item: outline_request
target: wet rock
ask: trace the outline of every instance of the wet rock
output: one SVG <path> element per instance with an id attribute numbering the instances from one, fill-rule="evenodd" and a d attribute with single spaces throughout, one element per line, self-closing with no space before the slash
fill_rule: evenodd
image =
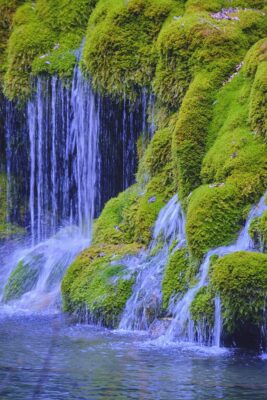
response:
<path id="1" fill-rule="evenodd" d="M 170 318 L 163 318 L 159 319 L 155 319 L 154 321 L 151 325 L 149 329 L 149 332 L 152 337 L 155 338 L 159 337 L 165 334 L 167 330 L 170 325 L 172 319 Z"/>

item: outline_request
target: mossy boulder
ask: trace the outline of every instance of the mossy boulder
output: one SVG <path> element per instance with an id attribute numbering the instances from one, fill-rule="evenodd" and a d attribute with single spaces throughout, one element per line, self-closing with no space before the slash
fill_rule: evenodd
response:
<path id="1" fill-rule="evenodd" d="M 182 7 L 182 1 L 164 0 L 131 0 L 127 2 L 120 0 L 116 1 L 104 0 L 100 0 L 91 16 L 89 21 L 86 41 L 83 54 L 83 62 L 84 68 L 93 78 L 93 86 L 98 90 L 102 92 L 107 92 L 112 95 L 134 97 L 142 87 L 146 87 L 151 88 L 151 83 L 155 72 L 157 61 L 156 40 L 162 26 L 169 16 L 176 12 L 177 9 Z"/>
<path id="2" fill-rule="evenodd" d="M 164 129 L 156 132 L 144 153 L 139 165 L 137 176 L 137 183 L 107 203 L 99 218 L 95 221 L 93 239 L 94 244 L 106 243 L 113 244 L 129 244 L 135 242 L 148 245 L 152 237 L 153 229 L 154 224 L 161 209 L 175 192 L 172 163 L 171 142 L 171 133 L 170 129 Z"/>
<path id="3" fill-rule="evenodd" d="M 179 294 L 183 295 L 188 287 L 187 276 L 187 272 L 190 265 L 189 258 L 188 250 L 186 248 L 182 248 L 175 251 L 170 255 L 168 262 L 165 268 L 163 280 L 162 284 L 163 304 L 163 308 L 167 309 L 171 298 Z"/>
<path id="4" fill-rule="evenodd" d="M 266 324 L 266 307 L 267 285 L 267 254 L 244 252 L 237 252 L 218 259 L 214 264 L 211 276 L 211 283 L 216 293 L 220 296 L 222 304 L 222 311 L 224 335 L 232 336 L 236 340 L 238 344 L 252 345 L 256 343 L 260 346 L 260 337 L 266 335 L 261 328 Z"/>
<path id="5" fill-rule="evenodd" d="M 73 2 L 66 0 L 38 0 L 35 2 L 26 2 L 17 9 L 13 21 L 13 28 L 8 41 L 6 56 L 4 84 L 5 94 L 11 99 L 17 98 L 23 101 L 28 98 L 31 93 L 31 77 L 42 73 L 57 74 L 62 78 L 70 78 L 72 74 L 73 68 L 77 60 L 76 50 L 80 48 L 90 14 L 96 2 L 95 0 L 80 0 Z"/>
<path id="6" fill-rule="evenodd" d="M 130 274 L 120 260 L 124 256 L 130 254 L 135 254 L 139 249 L 138 245 L 113 245 L 93 246 L 79 255 L 78 257 L 70 267 L 62 283 L 62 290 L 64 311 L 78 315 L 81 320 L 85 322 L 89 321 L 99 323 L 109 327 L 116 327 L 119 322 L 120 316 L 125 306 L 126 302 L 131 295 L 132 291 L 132 286 L 135 280 L 134 276 Z"/>
<path id="7" fill-rule="evenodd" d="M 244 71 L 240 71 L 238 76 L 234 77 L 217 95 L 217 102 L 214 109 L 212 122 L 209 129 L 208 140 L 207 144 L 208 148 L 202 164 L 201 178 L 205 184 L 196 189 L 188 199 L 187 232 L 189 247 L 193 256 L 199 259 L 210 249 L 233 241 L 246 218 L 250 207 L 257 202 L 264 192 L 267 184 L 267 148 L 262 137 L 253 134 L 248 123 L 250 96 L 254 79 L 249 79 Z"/>
<path id="8" fill-rule="evenodd" d="M 45 258 L 43 254 L 37 252 L 31 255 L 20 261 L 10 276 L 4 289 L 3 300 L 6 303 L 15 300 L 19 299 L 23 294 L 32 290 L 36 285 L 41 272 L 42 268 Z"/>
<path id="9" fill-rule="evenodd" d="M 210 288 L 204 285 L 198 292 L 195 297 L 191 304 L 190 309 L 192 319 L 196 325 L 199 323 L 203 325 L 206 325 L 209 330 L 213 329 L 214 321 L 214 315 L 215 311 L 214 302 L 214 294 Z"/>

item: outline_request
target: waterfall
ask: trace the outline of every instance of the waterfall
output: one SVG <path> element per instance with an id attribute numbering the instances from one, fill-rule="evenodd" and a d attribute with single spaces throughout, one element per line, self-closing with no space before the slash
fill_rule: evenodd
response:
<path id="1" fill-rule="evenodd" d="M 263 196 L 257 206 L 253 207 L 248 216 L 245 226 L 240 233 L 235 243 L 228 246 L 219 247 L 208 252 L 200 268 L 198 282 L 194 287 L 190 288 L 181 300 L 177 302 L 172 311 L 173 315 L 173 319 L 162 340 L 165 342 L 171 342 L 177 339 L 185 341 L 193 341 L 192 327 L 190 321 L 190 307 L 197 293 L 207 282 L 208 272 L 210 263 L 210 259 L 212 255 L 222 256 L 239 251 L 246 251 L 253 250 L 253 244 L 249 234 L 249 227 L 252 219 L 261 215 L 267 208 L 265 201 L 265 196 Z M 219 341 L 217 336 L 217 342 Z"/>
<path id="2" fill-rule="evenodd" d="M 214 322 L 214 326 L 213 345 L 216 347 L 220 347 L 221 331 L 222 326 L 221 313 L 221 301 L 219 296 L 216 296 L 215 301 L 215 307 Z"/>
<path id="3" fill-rule="evenodd" d="M 98 216 L 107 201 L 134 183 L 137 166 L 137 152 L 136 143 L 140 134 L 154 134 L 154 122 L 148 122 L 148 114 L 153 105 L 154 99 L 146 91 L 134 104 L 126 99 L 122 102 L 101 96 L 93 92 L 90 82 L 84 78 L 77 63 L 74 69 L 72 79 L 68 82 L 63 82 L 58 77 L 39 76 L 33 84 L 33 94 L 25 109 L 18 109 L 14 103 L 5 101 L 5 131 L 7 155 L 8 197 L 10 222 L 20 223 L 30 233 L 25 245 L 19 245 L 12 258 L 5 260 L 4 270 L 10 273 L 1 299 L 17 309 L 40 311 L 40 310 L 56 310 L 60 296 L 60 284 L 66 270 L 78 254 L 90 244 L 93 219 Z M 19 273 L 23 273 L 23 285 L 18 285 Z M 17 291 L 16 286 L 22 286 Z"/>
<path id="4" fill-rule="evenodd" d="M 28 104 L 27 110 L 30 141 L 30 195 L 31 233 L 33 244 L 39 243 L 48 238 L 64 225 L 78 225 L 83 234 L 90 239 L 92 221 L 95 213 L 94 209 L 95 205 L 97 174 L 99 170 L 97 166 L 98 155 L 99 115 L 96 97 L 92 91 L 88 82 L 84 80 L 77 65 L 74 70 L 71 91 L 67 89 L 57 77 L 53 77 L 51 81 L 40 77 L 37 79 L 36 94 Z"/>
<path id="5" fill-rule="evenodd" d="M 176 248 L 184 246 L 185 240 L 185 218 L 176 194 L 160 212 L 154 227 L 153 240 L 148 250 L 136 256 L 127 257 L 122 261 L 131 273 L 135 272 L 137 276 L 132 295 L 128 300 L 120 322 L 119 328 L 125 330 L 147 330 L 149 326 L 156 318 L 159 314 L 162 300 L 161 285 L 165 266 L 168 259 L 170 247 L 174 240 L 178 242 Z M 161 245 L 158 251 L 156 246 Z"/>

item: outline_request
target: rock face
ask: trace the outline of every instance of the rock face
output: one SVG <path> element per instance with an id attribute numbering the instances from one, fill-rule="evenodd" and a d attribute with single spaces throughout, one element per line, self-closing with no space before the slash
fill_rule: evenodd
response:
<path id="1" fill-rule="evenodd" d="M 177 192 L 186 216 L 186 247 L 178 250 L 176 241 L 171 245 L 163 279 L 162 304 L 156 306 L 158 315 L 171 315 L 170 303 L 184 294 L 198 279 L 199 266 L 209 250 L 234 242 L 248 215 L 251 206 L 257 203 L 266 190 L 267 184 L 267 15 L 267 9 L 265 0 L 233 0 L 229 9 L 229 0 L 177 0 L 98 0 L 52 1 L 36 0 L 34 5 L 13 0 L 7 8 L 0 3 L 0 10 L 6 22 L 0 29 L 3 39 L 0 48 L 1 69 L 0 74 L 1 86 L 8 99 L 24 104 L 32 95 L 32 80 L 39 76 L 57 76 L 68 86 L 78 57 L 86 80 L 89 76 L 93 92 L 107 100 L 111 99 L 123 109 L 122 130 L 126 120 L 130 130 L 136 130 L 138 165 L 135 184 L 128 180 L 121 194 L 107 202 L 93 229 L 92 248 L 81 254 L 67 272 L 62 285 L 65 310 L 74 314 L 79 312 L 83 320 L 100 321 L 108 326 L 117 326 L 126 301 L 130 297 L 135 276 L 120 266 L 119 258 L 148 248 L 153 242 L 153 227 L 160 211 Z M 254 343 L 258 342 L 260 318 L 256 310 L 261 310 L 265 286 L 264 275 L 265 255 L 245 253 L 212 259 L 205 289 L 197 294 L 191 312 L 197 324 L 202 317 L 206 327 L 214 323 L 214 298 L 221 295 L 223 326 L 226 338 L 237 338 L 242 329 L 252 333 Z M 266 214 L 251 223 L 250 233 L 258 252 L 266 252 Z M 110 131 L 106 129 L 109 148 L 104 154 L 109 161 L 114 151 L 110 137 L 117 129 L 115 122 Z M 144 124 L 134 125 L 134 115 L 146 113 L 151 127 L 149 132 Z M 242 315 L 234 307 L 234 288 L 239 278 L 243 280 L 238 290 Z M 151 328 L 157 335 L 168 324 L 168 320 L 154 322 Z M 141 97 L 143 106 L 133 112 L 130 107 Z M 126 155 L 133 154 L 133 149 L 121 142 Z M 113 115 L 107 114 L 102 126 L 107 127 Z M 250 308 L 246 300 L 252 296 L 255 301 Z M 123 168 L 125 162 L 118 159 L 117 163 Z M 136 155 L 132 166 L 137 164 Z M 77 54 L 83 40 L 82 50 Z"/>

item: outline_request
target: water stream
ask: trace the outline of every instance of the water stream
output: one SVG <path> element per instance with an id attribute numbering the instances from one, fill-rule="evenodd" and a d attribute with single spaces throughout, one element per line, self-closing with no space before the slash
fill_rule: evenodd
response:
<path id="1" fill-rule="evenodd" d="M 253 243 L 249 234 L 249 227 L 252 220 L 256 217 L 261 216 L 266 209 L 267 211 L 267 206 L 265 203 L 265 194 L 256 206 L 252 208 L 247 219 L 245 226 L 241 231 L 235 243 L 228 246 L 222 246 L 207 253 L 201 266 L 197 284 L 188 290 L 184 297 L 175 305 L 172 311 L 173 318 L 169 327 L 165 335 L 160 339 L 166 343 L 176 340 L 194 342 L 194 331 L 191 324 L 190 317 L 190 306 L 197 293 L 207 282 L 208 273 L 210 262 L 210 258 L 214 255 L 222 256 L 239 251 L 253 251 Z M 216 336 L 217 345 L 219 340 L 218 337 L 219 333 L 217 331 Z"/>
<path id="2" fill-rule="evenodd" d="M 17 109 L 15 104 L 6 101 L 5 114 L 5 129 L 6 135 L 9 221 L 21 224 L 27 232 L 24 242 L 16 244 L 12 257 L 5 257 L 2 269 L 4 273 L 4 284 L 1 284 L 0 297 L 16 310 L 53 312 L 60 309 L 60 285 L 66 269 L 80 252 L 90 245 L 93 219 L 98 216 L 107 200 L 116 195 L 134 182 L 137 163 L 137 154 L 136 143 L 140 134 L 151 137 L 154 131 L 153 112 L 152 122 L 148 122 L 149 109 L 153 110 L 153 97 L 144 91 L 134 105 L 129 100 L 119 103 L 106 97 L 102 97 L 92 91 L 90 82 L 84 78 L 77 64 L 74 70 L 71 82 L 67 85 L 57 77 L 39 77 L 33 83 L 34 93 L 25 110 Z M 16 292 L 16 285 L 21 286 Z M 79 59 L 80 52 L 76 52 Z M 15 275 L 10 274 L 15 270 Z"/>
<path id="3" fill-rule="evenodd" d="M 123 263 L 131 273 L 137 273 L 137 278 L 133 289 L 133 293 L 126 305 L 120 324 L 119 328 L 123 330 L 147 330 L 160 313 L 162 298 L 161 286 L 165 267 L 169 256 L 170 246 L 176 241 L 176 249 L 185 245 L 185 218 L 177 195 L 176 194 L 160 212 L 154 227 L 152 243 L 147 251 L 136 256 L 126 257 L 123 261 Z"/>

